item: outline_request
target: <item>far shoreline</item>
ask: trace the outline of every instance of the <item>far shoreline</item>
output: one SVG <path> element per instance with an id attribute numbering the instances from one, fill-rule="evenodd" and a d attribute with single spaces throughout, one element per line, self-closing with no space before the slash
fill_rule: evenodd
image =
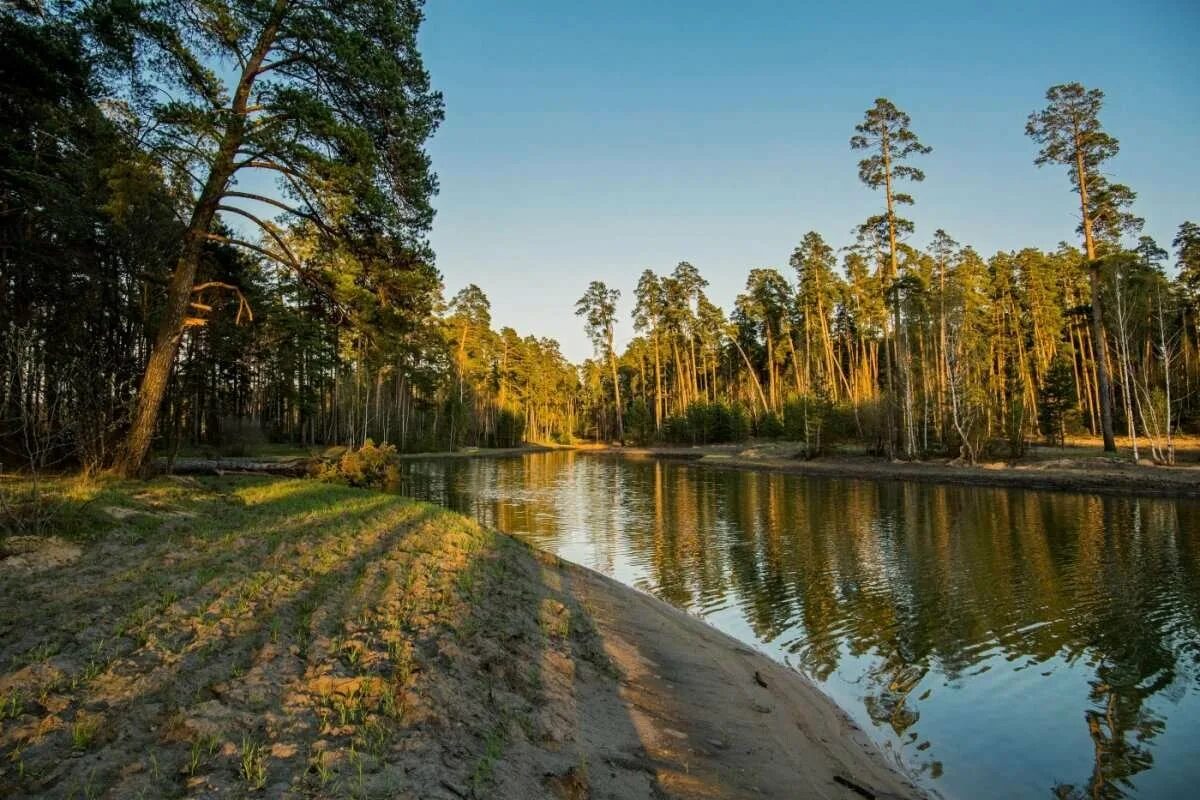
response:
<path id="1" fill-rule="evenodd" d="M 1092 493 L 1186 499 L 1200 499 L 1200 465 L 1146 465 L 1095 457 L 1083 457 L 1015 463 L 990 462 L 973 465 L 955 464 L 946 460 L 903 462 L 867 456 L 832 455 L 806 460 L 787 454 L 787 450 L 799 451 L 799 445 L 774 442 L 729 445 L 623 447 L 615 446 L 583 447 L 582 451 L 593 455 L 634 459 L 675 459 L 707 467 L 787 473 L 813 477 L 913 482 L 930 484 Z"/>
<path id="2" fill-rule="evenodd" d="M 540 453 L 569 452 L 608 457 L 677 460 L 708 467 L 786 473 L 821 478 L 911 482 L 929 484 L 1185 499 L 1200 499 L 1200 443 L 1193 437 L 1182 440 L 1181 454 L 1191 459 L 1174 465 L 1138 463 L 1097 454 L 1096 448 L 1073 444 L 1064 448 L 1038 449 L 1036 455 L 1014 462 L 995 460 L 969 465 L 945 459 L 917 461 L 888 461 L 881 457 L 840 452 L 804 460 L 802 443 L 771 440 L 753 440 L 737 444 L 624 446 L 592 443 L 559 444 L 529 443 L 503 448 L 465 447 L 452 451 L 396 453 L 401 462 L 518 457 Z M 154 461 L 154 470 L 182 474 L 222 474 L 226 472 L 258 472 L 299 476 L 341 456 L 349 447 L 327 448 L 232 456 L 179 457 L 169 464 L 163 457 Z"/>

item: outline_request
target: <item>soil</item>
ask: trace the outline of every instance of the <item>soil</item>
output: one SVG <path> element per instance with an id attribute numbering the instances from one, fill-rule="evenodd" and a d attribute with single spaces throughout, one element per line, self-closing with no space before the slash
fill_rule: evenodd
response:
<path id="1" fill-rule="evenodd" d="M 53 538 L 20 544 L 34 569 L 0 569 L 0 797 L 589 798 L 917 797 L 922 795 L 819 690 L 801 676 L 647 595 L 537 551 L 446 510 L 388 495 L 302 480 L 223 476 L 103 487 L 106 528 L 69 542 Z M 35 556 L 74 547 L 71 559 Z"/>

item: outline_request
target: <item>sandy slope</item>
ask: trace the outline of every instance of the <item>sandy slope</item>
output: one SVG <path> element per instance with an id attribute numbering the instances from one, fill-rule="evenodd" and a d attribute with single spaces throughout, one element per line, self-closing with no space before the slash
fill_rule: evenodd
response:
<path id="1" fill-rule="evenodd" d="M 586 712 L 578 722 L 581 733 L 592 749 L 646 753 L 637 763 L 653 777 L 651 796 L 694 797 L 895 798 L 921 796 L 920 792 L 891 766 L 848 717 L 806 679 L 705 624 L 657 600 L 571 563 L 558 566 L 566 589 L 589 609 L 605 650 L 622 675 L 616 697 L 629 721 L 625 726 L 608 726 L 602 736 L 588 735 L 593 725 Z M 605 779 L 601 769 L 595 776 L 593 787 L 603 795 Z"/>

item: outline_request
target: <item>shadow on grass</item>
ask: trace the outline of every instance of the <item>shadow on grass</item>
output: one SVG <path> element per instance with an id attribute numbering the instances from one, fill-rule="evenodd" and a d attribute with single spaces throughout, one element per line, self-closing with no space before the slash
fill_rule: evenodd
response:
<path id="1" fill-rule="evenodd" d="M 460 516 L 427 504 L 310 481 L 240 478 L 110 485 L 72 499 L 109 529 L 74 533 L 82 553 L 71 563 L 0 575 L 0 796 L 61 797 L 303 796 L 328 797 L 477 797 L 510 795 L 581 797 L 585 787 L 607 781 L 607 756 L 626 761 L 638 754 L 608 752 L 611 742 L 637 743 L 637 735 L 617 695 L 617 683 L 586 612 L 560 587 L 550 586 L 532 550 Z M 652 770 L 622 769 L 621 796 L 659 797 Z M 603 709 L 603 729 L 593 729 L 593 709 Z"/>

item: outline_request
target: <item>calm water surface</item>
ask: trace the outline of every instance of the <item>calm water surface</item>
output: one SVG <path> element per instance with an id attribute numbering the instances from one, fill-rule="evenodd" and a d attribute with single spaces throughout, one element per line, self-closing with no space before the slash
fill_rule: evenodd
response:
<path id="1" fill-rule="evenodd" d="M 1070 797 L 1200 798 L 1200 502 L 834 479 L 719 469 L 676 461 L 632 460 L 560 451 L 513 458 L 432 460 L 406 463 L 400 491 L 474 515 L 481 521 L 669 601 L 810 676 L 884 747 L 937 792 L 951 798 Z"/>

